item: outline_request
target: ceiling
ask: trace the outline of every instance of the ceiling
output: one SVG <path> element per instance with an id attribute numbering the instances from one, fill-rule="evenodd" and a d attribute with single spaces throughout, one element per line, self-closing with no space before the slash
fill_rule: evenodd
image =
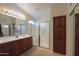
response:
<path id="1" fill-rule="evenodd" d="M 50 9 L 51 11 L 50 7 L 55 4 L 53 3 L 0 3 L 0 8 L 5 7 L 3 8 L 8 8 L 12 10 L 16 10 L 14 11 L 24 14 L 26 17 L 28 13 L 28 15 L 32 17 L 28 17 L 30 18 L 30 20 L 34 20 L 35 19 L 37 21 L 41 20 L 47 17 L 49 18 L 50 16 L 50 12 L 51 14 Z"/>
<path id="2" fill-rule="evenodd" d="M 53 3 L 17 3 L 17 5 L 29 14 L 35 18 L 35 20 L 40 20 L 46 17 L 50 17 L 50 9 L 51 11 L 50 7 L 55 4 Z"/>
<path id="3" fill-rule="evenodd" d="M 30 17 L 31 16 L 27 13 L 21 8 L 17 5 L 15 4 L 17 3 L 0 3 L 0 9 L 6 9 L 11 10 L 15 12 L 20 13 L 26 17 L 28 19 L 26 19 L 27 21 Z"/>
<path id="4" fill-rule="evenodd" d="M 24 10 L 23 10 L 14 3 L 0 3 L 0 8 L 7 8 L 15 11 L 18 12 L 25 14 Z"/>

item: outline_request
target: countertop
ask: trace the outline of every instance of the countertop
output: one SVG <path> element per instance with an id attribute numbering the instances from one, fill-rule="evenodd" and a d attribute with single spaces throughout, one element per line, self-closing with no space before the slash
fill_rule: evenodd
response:
<path id="1" fill-rule="evenodd" d="M 10 36 L 4 37 L 0 37 L 0 44 L 3 43 L 10 42 L 11 41 L 18 40 L 23 38 L 32 37 L 31 35 L 19 35 L 18 37 L 14 36 Z"/>

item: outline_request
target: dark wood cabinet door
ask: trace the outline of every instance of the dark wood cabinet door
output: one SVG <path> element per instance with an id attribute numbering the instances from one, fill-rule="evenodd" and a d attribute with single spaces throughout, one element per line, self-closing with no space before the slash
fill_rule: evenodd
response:
<path id="1" fill-rule="evenodd" d="M 54 31 L 53 29 L 54 35 L 54 43 L 53 41 L 54 48 L 54 52 L 64 54 L 66 54 L 66 16 L 56 16 L 58 17 L 53 17 L 53 22 L 54 26 L 53 27 Z"/>
<path id="2" fill-rule="evenodd" d="M 0 44 L 0 56 L 18 56 L 19 55 L 28 49 L 32 47 L 32 37 L 26 37 L 28 38 L 24 38 L 13 41 L 5 43 Z"/>
<path id="3" fill-rule="evenodd" d="M 0 56 L 10 56 L 11 54 L 11 50 L 12 44 L 9 42 L 1 44 L 0 45 Z"/>
<path id="4" fill-rule="evenodd" d="M 22 39 L 18 40 L 12 42 L 13 48 L 12 52 L 14 56 L 15 55 L 18 55 L 22 53 Z"/>
<path id="5" fill-rule="evenodd" d="M 75 17 L 75 55 L 78 56 L 79 56 L 79 14 L 76 14 Z"/>
<path id="6" fill-rule="evenodd" d="M 22 41 L 22 47 L 23 51 L 25 51 L 29 48 L 27 47 L 28 45 L 27 38 L 24 38 Z"/>
<path id="7" fill-rule="evenodd" d="M 28 45 L 28 49 L 32 47 L 32 37 L 28 37 L 27 40 Z"/>

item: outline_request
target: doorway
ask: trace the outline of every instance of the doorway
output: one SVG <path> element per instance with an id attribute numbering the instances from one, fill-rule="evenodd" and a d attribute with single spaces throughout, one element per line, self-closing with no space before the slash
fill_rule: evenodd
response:
<path id="1" fill-rule="evenodd" d="M 54 23 L 53 28 L 53 30 L 54 34 L 53 32 L 54 37 L 53 40 L 54 38 L 53 44 L 53 48 L 54 52 L 62 54 L 66 54 L 66 16 L 55 16 L 57 17 L 53 17 L 53 25 Z"/>
<path id="2" fill-rule="evenodd" d="M 78 56 L 79 56 L 79 14 L 76 14 L 75 17 L 75 55 Z"/>
<path id="3" fill-rule="evenodd" d="M 45 48 L 49 49 L 49 22 L 42 22 L 41 24 L 40 22 L 39 29 L 39 46 Z"/>

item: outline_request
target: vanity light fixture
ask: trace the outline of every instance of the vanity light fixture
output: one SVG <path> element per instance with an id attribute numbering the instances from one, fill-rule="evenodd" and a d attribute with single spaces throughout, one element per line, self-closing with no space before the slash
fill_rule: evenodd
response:
<path id="1" fill-rule="evenodd" d="M 2 13 L 6 15 L 8 15 L 14 17 L 21 19 L 25 19 L 25 16 L 22 14 L 13 10 L 4 9 L 0 9 L 0 13 Z"/>

